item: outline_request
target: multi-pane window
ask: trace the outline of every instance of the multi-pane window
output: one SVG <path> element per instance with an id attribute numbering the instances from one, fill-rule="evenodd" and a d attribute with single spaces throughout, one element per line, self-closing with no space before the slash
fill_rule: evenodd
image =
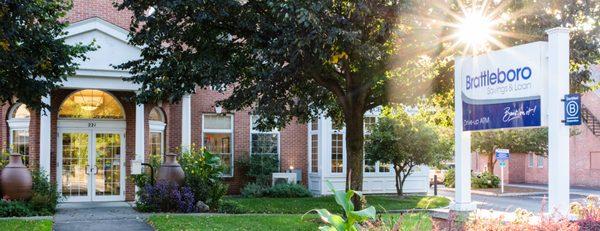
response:
<path id="1" fill-rule="evenodd" d="M 164 155 L 163 146 L 163 133 L 161 132 L 151 132 L 150 135 L 150 154 L 153 155 Z"/>
<path id="2" fill-rule="evenodd" d="M 258 116 L 252 116 L 251 123 L 251 155 L 271 155 L 279 159 L 279 133 L 276 129 L 269 131 L 262 131 L 256 128 L 257 124 Z"/>
<path id="3" fill-rule="evenodd" d="M 219 156 L 222 162 L 225 166 L 225 169 L 222 175 L 233 176 L 233 116 L 229 115 L 203 115 L 203 146 L 210 152 Z"/>
<path id="4" fill-rule="evenodd" d="M 539 156 L 538 154 L 537 159 L 537 164 L 538 168 L 543 168 L 544 164 L 544 158 L 543 156 Z"/>
<path id="5" fill-rule="evenodd" d="M 529 157 L 528 160 L 529 158 L 528 165 L 529 167 L 533 167 L 534 165 L 534 155 L 533 153 L 529 153 L 528 156 Z"/>
<path id="6" fill-rule="evenodd" d="M 162 158 L 165 153 L 164 146 L 164 133 L 166 125 L 165 118 L 164 114 L 160 108 L 154 107 L 150 112 L 148 117 L 149 121 L 150 131 L 150 155 L 158 155 Z"/>
<path id="7" fill-rule="evenodd" d="M 21 154 L 22 155 L 23 163 L 25 166 L 29 166 L 29 131 L 27 130 L 12 130 L 12 151 L 15 153 Z"/>
<path id="8" fill-rule="evenodd" d="M 334 173 L 342 173 L 344 168 L 343 163 L 343 158 L 344 143 L 343 145 L 344 135 L 342 134 L 332 134 L 332 140 L 331 161 L 331 172 Z"/>
<path id="9" fill-rule="evenodd" d="M 316 173 L 318 173 L 318 135 L 316 134 L 311 134 L 311 151 L 310 155 L 311 159 L 311 172 Z"/>
<path id="10" fill-rule="evenodd" d="M 363 124 L 364 126 L 364 136 L 366 140 L 369 135 L 370 135 L 373 127 L 376 123 L 376 117 L 372 116 L 366 116 L 365 115 Z M 376 163 L 371 161 L 367 158 L 365 156 L 364 161 L 364 172 L 376 172 Z"/>
<path id="11" fill-rule="evenodd" d="M 12 109 L 9 115 L 8 121 L 9 129 L 10 129 L 9 136 L 10 148 L 13 153 L 17 153 L 22 155 L 24 165 L 29 166 L 29 129 L 30 113 L 26 105 L 22 104 L 16 104 Z"/>

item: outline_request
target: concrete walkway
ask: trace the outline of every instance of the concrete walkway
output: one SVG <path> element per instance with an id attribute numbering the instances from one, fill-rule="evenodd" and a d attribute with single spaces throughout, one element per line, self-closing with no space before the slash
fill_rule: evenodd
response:
<path id="1" fill-rule="evenodd" d="M 63 203 L 59 205 L 57 212 L 54 217 L 54 225 L 53 229 L 59 231 L 84 230 L 88 231 L 103 230 L 117 231 L 122 230 L 130 230 L 134 231 L 149 230 L 153 230 L 152 227 L 145 222 L 146 215 L 139 213 L 132 208 L 131 205 L 125 202 L 88 202 L 84 203 Z"/>

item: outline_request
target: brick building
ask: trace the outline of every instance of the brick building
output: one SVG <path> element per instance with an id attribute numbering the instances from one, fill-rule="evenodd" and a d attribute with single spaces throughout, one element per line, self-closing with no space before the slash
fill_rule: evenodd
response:
<path id="1" fill-rule="evenodd" d="M 131 100 L 140 86 L 122 79 L 131 75 L 126 71 L 115 70 L 112 66 L 140 57 L 140 48 L 127 43 L 131 12 L 117 10 L 109 0 L 75 0 L 73 8 L 65 18 L 70 22 L 65 39 L 68 44 L 95 42 L 99 49 L 87 54 L 88 60 L 80 62 L 79 69 L 63 83 L 62 87 L 41 99 L 52 106 L 48 111 L 30 111 L 26 105 L 10 102 L 0 105 L 0 143 L 2 149 L 8 149 L 25 155 L 27 164 L 32 168 L 41 168 L 49 171 L 51 180 L 57 183 L 60 191 L 71 201 L 111 201 L 134 200 L 135 187 L 127 178 L 130 174 L 132 160 L 145 161 L 152 154 L 163 154 L 194 145 L 206 147 L 211 152 L 219 155 L 228 168 L 223 174 L 223 178 L 229 185 L 230 193 L 238 193 L 243 185 L 243 174 L 234 161 L 253 154 L 278 155 L 280 162 L 280 171 L 294 169 L 298 178 L 314 192 L 320 194 L 328 193 L 324 185 L 325 180 L 332 180 L 337 187 L 343 188 L 345 177 L 345 148 L 344 129 L 332 129 L 331 119 L 321 118 L 310 126 L 293 122 L 280 131 L 258 131 L 253 128 L 249 111 L 222 111 L 214 102 L 228 95 L 208 89 L 196 89 L 195 94 L 184 96 L 180 103 L 138 104 Z M 388 166 L 376 164 L 365 168 L 365 192 L 395 192 L 393 170 Z M 407 181 L 405 192 L 422 192 L 427 190 L 427 167 Z M 377 114 L 372 114 L 367 122 L 374 122 Z"/>

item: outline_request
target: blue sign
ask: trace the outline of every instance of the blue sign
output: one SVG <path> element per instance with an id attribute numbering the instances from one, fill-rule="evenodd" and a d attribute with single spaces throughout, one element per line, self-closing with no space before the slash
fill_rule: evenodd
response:
<path id="1" fill-rule="evenodd" d="M 570 95 L 565 95 L 564 99 L 565 121 L 565 125 L 570 126 L 577 125 L 581 125 L 582 121 L 581 120 L 581 98 L 579 94 L 568 94 Z"/>
<path id="2" fill-rule="evenodd" d="M 508 149 L 496 149 L 496 159 L 502 162 L 509 159 L 510 156 L 509 151 Z"/>
<path id="3" fill-rule="evenodd" d="M 514 101 L 493 103 L 486 103 L 474 102 L 470 103 L 463 98 L 463 131 L 468 131 L 505 128 L 526 127 L 532 127 L 541 126 L 541 103 L 539 97 L 537 98 Z"/>

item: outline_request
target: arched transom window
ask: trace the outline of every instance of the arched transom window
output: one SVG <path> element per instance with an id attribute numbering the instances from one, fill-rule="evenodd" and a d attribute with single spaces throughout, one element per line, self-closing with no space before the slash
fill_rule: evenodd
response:
<path id="1" fill-rule="evenodd" d="M 116 98 L 110 94 L 99 90 L 80 90 L 70 95 L 62 104 L 59 111 L 59 118 L 84 119 L 124 119 L 125 117 L 124 112 L 122 107 Z"/>

